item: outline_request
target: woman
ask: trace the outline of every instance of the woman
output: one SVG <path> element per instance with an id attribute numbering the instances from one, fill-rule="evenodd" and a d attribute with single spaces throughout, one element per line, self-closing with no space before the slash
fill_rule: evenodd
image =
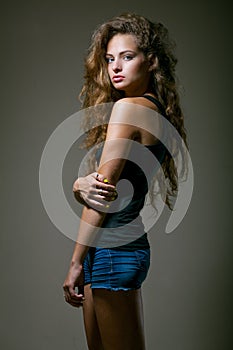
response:
<path id="1" fill-rule="evenodd" d="M 149 117 L 150 112 L 163 114 L 173 124 L 186 144 L 186 133 L 184 128 L 183 117 L 179 102 L 175 77 L 175 66 L 177 61 L 173 53 L 173 47 L 165 27 L 159 23 L 153 23 L 141 16 L 128 13 L 112 19 L 102 25 L 95 31 L 86 61 L 85 82 L 82 91 L 84 98 L 83 108 L 110 102 L 114 102 L 108 126 L 104 125 L 93 129 L 88 132 L 85 144 L 89 147 L 105 140 L 105 144 L 95 158 L 99 164 L 97 172 L 77 180 L 74 185 L 75 197 L 84 204 L 78 238 L 71 261 L 70 268 L 63 286 L 66 301 L 75 307 L 83 306 L 85 330 L 89 349 L 122 350 L 145 349 L 141 287 L 149 269 L 150 257 L 150 246 L 139 215 L 148 191 L 147 178 L 140 168 L 130 160 L 132 144 L 140 145 L 143 158 L 147 158 L 148 150 L 157 158 L 163 169 L 167 183 L 165 202 L 171 208 L 170 199 L 177 191 L 177 172 L 171 155 L 159 140 L 164 131 L 163 123 L 159 120 L 153 119 L 158 137 L 150 130 L 154 128 Z M 134 194 L 130 197 L 126 185 L 123 197 L 131 199 L 124 206 L 108 213 L 104 208 L 110 208 L 116 197 L 116 186 L 119 179 L 128 178 L 134 187 Z M 95 239 L 98 235 L 98 229 L 103 229 L 123 233 L 117 243 L 102 247 L 95 243 Z M 155 168 L 148 168 L 150 179 L 154 176 Z M 127 237 L 124 245 L 121 237 Z M 74 290 L 78 286 L 78 293 Z"/>

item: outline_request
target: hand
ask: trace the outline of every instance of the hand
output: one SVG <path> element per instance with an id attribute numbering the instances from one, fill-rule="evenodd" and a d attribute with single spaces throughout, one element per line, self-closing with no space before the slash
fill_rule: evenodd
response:
<path id="1" fill-rule="evenodd" d="M 78 307 L 83 306 L 83 301 L 85 300 L 84 295 L 84 275 L 82 265 L 77 264 L 75 263 L 71 263 L 70 269 L 63 285 L 64 295 L 66 302 L 75 307 Z M 78 287 L 78 293 L 75 292 L 75 287 Z"/>
<path id="2" fill-rule="evenodd" d="M 117 194 L 116 187 L 108 183 L 107 179 L 105 179 L 103 175 L 97 173 L 93 173 L 85 177 L 81 177 L 76 180 L 73 185 L 73 190 L 75 198 L 80 202 L 80 197 L 85 203 L 96 210 L 100 210 L 106 207 L 106 201 L 110 202 L 117 198 Z"/>

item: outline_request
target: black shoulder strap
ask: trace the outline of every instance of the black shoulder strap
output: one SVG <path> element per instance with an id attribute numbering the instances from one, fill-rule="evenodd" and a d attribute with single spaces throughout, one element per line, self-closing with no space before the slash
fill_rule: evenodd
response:
<path id="1" fill-rule="evenodd" d="M 166 117 L 165 109 L 164 108 L 162 104 L 154 97 L 150 95 L 145 95 L 147 94 L 141 96 L 146 98 L 152 102 L 157 106 L 160 111 L 162 115 Z"/>

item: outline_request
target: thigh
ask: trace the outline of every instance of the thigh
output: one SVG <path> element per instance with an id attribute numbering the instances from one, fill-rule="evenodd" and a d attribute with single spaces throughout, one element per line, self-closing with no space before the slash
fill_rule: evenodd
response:
<path id="1" fill-rule="evenodd" d="M 90 284 L 84 287 L 84 290 L 85 300 L 83 304 L 83 314 L 85 330 L 88 347 L 91 350 L 103 350 L 103 347 L 100 334 L 93 302 L 92 289 L 90 288 Z"/>
<path id="2" fill-rule="evenodd" d="M 93 298 L 96 315 L 99 328 L 103 345 L 105 350 L 144 350 L 145 348 L 144 336 L 143 313 L 141 293 L 141 289 L 126 291 L 112 291 L 104 289 L 93 289 Z"/>

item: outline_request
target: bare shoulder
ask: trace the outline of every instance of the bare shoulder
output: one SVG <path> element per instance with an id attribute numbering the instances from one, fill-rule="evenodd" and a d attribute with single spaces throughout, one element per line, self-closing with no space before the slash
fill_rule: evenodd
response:
<path id="1" fill-rule="evenodd" d="M 154 103 L 143 97 L 126 97 L 128 98 L 123 98 L 119 100 L 114 104 L 109 123 L 111 125 L 124 124 L 133 129 L 134 133 L 136 132 L 142 134 L 142 130 L 151 130 L 156 129 L 157 131 L 160 127 L 159 113 L 157 113 L 156 107 Z"/>
<path id="2" fill-rule="evenodd" d="M 146 98 L 141 96 L 142 97 L 131 97 L 123 98 L 117 101 L 114 106 L 114 110 L 112 114 L 111 121 L 113 123 L 119 123 L 126 124 L 132 129 L 137 140 L 143 144 L 147 145 L 157 143 L 157 138 L 153 135 L 160 135 L 162 131 L 162 124 L 161 117 L 156 105 L 151 101 Z"/>
<path id="3" fill-rule="evenodd" d="M 132 119 L 134 115 L 140 114 L 140 116 L 142 112 L 142 108 L 145 106 L 140 102 L 140 97 L 127 97 L 119 100 L 115 102 L 112 111 L 110 121 L 110 123 L 115 122 L 126 122 Z"/>
<path id="4" fill-rule="evenodd" d="M 140 101 L 141 97 L 125 97 L 120 99 L 116 102 L 117 104 L 122 103 L 134 103 L 134 104 L 139 102 L 140 105 Z"/>
<path id="5" fill-rule="evenodd" d="M 151 101 L 147 99 L 142 96 L 138 96 L 140 97 L 126 97 L 119 100 L 114 104 L 128 104 L 141 105 L 141 106 L 149 108 L 157 111 L 158 109 L 156 105 Z"/>

